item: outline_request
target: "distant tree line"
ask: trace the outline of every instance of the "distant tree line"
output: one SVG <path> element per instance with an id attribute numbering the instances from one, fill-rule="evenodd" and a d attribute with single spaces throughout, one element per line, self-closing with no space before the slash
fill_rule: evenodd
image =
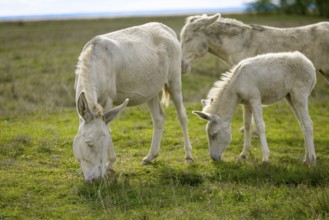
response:
<path id="1" fill-rule="evenodd" d="M 252 11 L 256 11 L 258 13 L 280 13 L 293 14 L 302 15 L 317 14 L 323 17 L 329 17 L 329 0 L 279 0 L 279 2 L 275 4 L 272 0 L 258 0 L 256 1 L 248 4 L 248 10 Z"/>

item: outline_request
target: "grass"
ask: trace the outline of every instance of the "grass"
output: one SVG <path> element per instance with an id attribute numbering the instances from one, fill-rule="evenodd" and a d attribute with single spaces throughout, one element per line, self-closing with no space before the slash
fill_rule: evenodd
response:
<path id="1" fill-rule="evenodd" d="M 185 17 L 139 18 L 0 23 L 0 134 L 0 219 L 325 219 L 329 218 L 329 112 L 329 88 L 320 75 L 316 86 L 310 98 L 310 113 L 314 124 L 315 146 L 318 158 L 317 165 L 313 167 L 303 166 L 304 144 L 300 127 L 287 104 L 283 102 L 264 108 L 264 119 L 266 124 L 269 147 L 271 151 L 270 164 L 266 166 L 261 163 L 261 152 L 259 140 L 253 136 L 251 153 L 245 161 L 238 162 L 237 157 L 242 150 L 243 136 L 237 131 L 242 124 L 242 108 L 237 108 L 232 125 L 232 142 L 226 151 L 222 162 L 213 162 L 209 155 L 205 131 L 205 123 L 190 112 L 201 109 L 200 99 L 204 97 L 212 84 L 226 67 L 223 63 L 212 56 L 208 55 L 196 61 L 191 74 L 183 77 L 183 90 L 189 121 L 189 130 L 195 163 L 185 165 L 182 134 L 172 103 L 166 110 L 166 124 L 160 153 L 157 159 L 149 166 L 141 166 L 141 160 L 148 152 L 151 140 L 153 126 L 147 108 L 142 106 L 127 109 L 110 125 L 117 158 L 115 165 L 115 173 L 111 178 L 92 184 L 85 184 L 77 161 L 73 158 L 72 143 L 78 127 L 78 120 L 74 105 L 74 70 L 77 58 L 84 44 L 94 35 L 150 21 L 160 21 L 173 27 L 178 33 L 183 24 Z M 234 15 L 240 20 L 250 23 L 259 23 L 277 26 L 293 26 L 316 22 L 323 19 L 311 17 L 297 17 Z"/>
<path id="2" fill-rule="evenodd" d="M 241 120 L 241 109 L 237 110 L 233 128 L 233 140 L 225 154 L 224 161 L 218 163 L 211 161 L 208 151 L 203 122 L 190 113 L 194 109 L 199 108 L 199 104 L 187 104 L 190 121 L 190 134 L 193 146 L 195 163 L 190 165 L 184 163 L 183 142 L 174 109 L 171 104 L 166 111 L 167 118 L 161 153 L 151 166 L 141 166 L 141 160 L 148 152 L 152 131 L 151 121 L 144 107 L 128 109 L 111 125 L 113 140 L 117 154 L 116 171 L 115 177 L 93 184 L 85 184 L 78 164 L 73 157 L 71 146 L 77 125 L 76 114 L 74 110 L 19 116 L 10 116 L 2 117 L 0 126 L 5 129 L 1 136 L 0 203 L 0 211 L 2 218 L 49 218 L 104 219 L 108 218 L 117 219 L 148 219 L 152 218 L 167 219 L 180 219 L 181 215 L 188 219 L 247 218 L 326 218 L 329 213 L 328 201 L 329 197 L 328 140 L 324 131 L 316 133 L 315 143 L 319 161 L 315 168 L 302 165 L 304 150 L 301 132 L 296 121 L 291 114 L 282 114 L 279 123 L 270 117 L 280 108 L 284 112 L 289 110 L 287 104 L 281 103 L 267 109 L 264 117 L 268 126 L 269 146 L 271 150 L 271 164 L 265 167 L 261 162 L 261 153 L 258 139 L 254 137 L 252 153 L 246 161 L 239 163 L 236 158 L 241 150 L 242 137 L 238 130 Z M 328 131 L 328 114 L 325 121 L 323 116 L 313 117 L 314 124 L 322 123 L 327 124 L 323 128 Z M 314 111 L 311 107 L 311 116 Z"/>

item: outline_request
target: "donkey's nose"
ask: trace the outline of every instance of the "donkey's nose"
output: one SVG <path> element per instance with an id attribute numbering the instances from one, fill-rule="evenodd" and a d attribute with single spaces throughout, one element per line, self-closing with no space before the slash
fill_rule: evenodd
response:
<path id="1" fill-rule="evenodd" d="M 181 70 L 182 74 L 188 74 L 189 73 L 191 69 L 189 64 L 186 62 L 182 60 L 181 63 Z"/>

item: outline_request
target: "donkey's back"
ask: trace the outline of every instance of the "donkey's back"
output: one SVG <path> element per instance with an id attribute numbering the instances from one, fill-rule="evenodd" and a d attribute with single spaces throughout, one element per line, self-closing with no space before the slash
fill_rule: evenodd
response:
<path id="1" fill-rule="evenodd" d="M 179 42 L 174 31 L 165 25 L 159 23 L 153 22 L 142 25 L 128 28 L 97 36 L 87 43 L 83 50 L 85 51 L 92 47 L 93 48 L 90 62 L 96 68 L 94 72 L 99 74 L 97 86 L 100 93 L 104 95 L 100 100 L 104 100 L 108 94 L 115 103 L 120 103 L 129 98 L 129 105 L 136 105 L 141 104 L 153 97 L 155 94 L 159 93 L 167 82 L 180 79 L 180 69 L 181 51 Z"/>
<path id="2" fill-rule="evenodd" d="M 316 70 L 312 63 L 306 56 L 296 50 L 295 52 L 277 53 L 271 53 L 258 56 L 244 60 L 238 64 L 235 70 L 239 77 L 239 79 L 236 84 L 236 88 L 242 102 L 247 101 L 252 98 L 261 98 L 262 104 L 270 104 L 279 101 L 291 93 L 297 93 L 304 94 L 308 96 L 316 83 Z"/>

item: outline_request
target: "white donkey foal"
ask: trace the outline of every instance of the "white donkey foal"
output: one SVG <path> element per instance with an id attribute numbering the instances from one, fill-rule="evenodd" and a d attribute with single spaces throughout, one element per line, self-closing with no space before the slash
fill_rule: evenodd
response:
<path id="1" fill-rule="evenodd" d="M 204 104 L 203 112 L 197 111 L 192 112 L 201 118 L 207 120 L 207 130 L 210 153 L 213 160 L 220 160 L 224 151 L 231 140 L 231 121 L 235 109 L 239 103 L 244 105 L 244 121 L 245 131 L 244 146 L 239 158 L 245 158 L 251 145 L 251 137 L 250 126 L 252 113 L 259 132 L 260 139 L 262 147 L 262 156 L 263 162 L 269 162 L 269 151 L 265 133 L 265 125 L 262 116 L 262 104 L 268 105 L 285 98 L 291 107 L 300 123 L 304 136 L 306 153 L 304 163 L 315 163 L 316 157 L 313 140 L 313 125 L 308 110 L 308 97 L 315 85 L 316 81 L 316 74 L 315 69 L 311 61 L 299 52 L 293 52 L 291 53 L 273 53 L 261 55 L 243 60 L 229 72 L 224 75 L 221 81 L 217 81 L 209 92 L 208 99 Z"/>
<path id="2" fill-rule="evenodd" d="M 123 110 L 127 104 L 131 106 L 147 103 L 153 120 L 154 128 L 152 143 L 149 153 L 143 160 L 144 164 L 150 163 L 159 153 L 164 124 L 164 114 L 160 105 L 159 94 L 163 89 L 163 101 L 168 104 L 170 94 L 175 105 L 183 132 L 185 145 L 186 162 L 193 161 L 187 126 L 188 121 L 182 99 L 181 84 L 181 48 L 175 32 L 165 25 L 158 23 L 149 23 L 144 25 L 129 28 L 98 36 L 88 42 L 81 53 L 76 74 L 76 99 L 80 122 L 79 131 L 73 142 L 74 155 L 80 163 L 86 181 L 91 181 L 105 176 L 107 171 L 112 169 L 116 157 L 111 138 L 111 134 L 108 128 L 107 124 L 113 120 L 119 112 Z M 113 108 L 113 103 L 123 103 L 123 104 Z"/>

